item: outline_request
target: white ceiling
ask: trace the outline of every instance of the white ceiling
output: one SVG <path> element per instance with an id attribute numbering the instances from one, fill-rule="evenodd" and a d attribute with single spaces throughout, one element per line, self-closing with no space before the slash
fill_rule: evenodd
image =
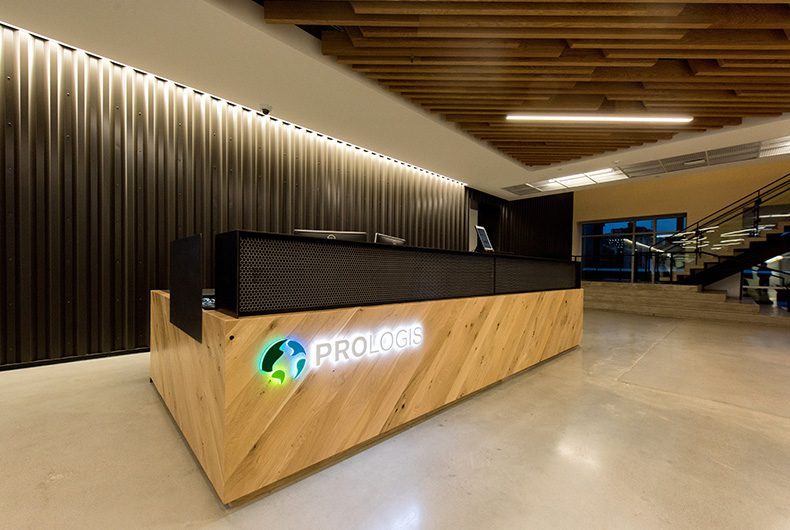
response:
<path id="1" fill-rule="evenodd" d="M 446 123 L 320 54 L 320 42 L 297 28 L 288 26 L 267 26 L 263 21 L 262 8 L 250 0 L 155 0 L 119 1 L 69 0 L 0 0 L 0 20 L 8 23 L 118 61 L 251 108 L 270 105 L 274 116 L 467 183 L 475 188 L 509 199 L 518 197 L 500 189 L 507 186 L 600 169 L 772 138 L 790 134 L 790 117 L 754 120 L 741 126 L 678 139 L 538 170 L 527 169 Z"/>

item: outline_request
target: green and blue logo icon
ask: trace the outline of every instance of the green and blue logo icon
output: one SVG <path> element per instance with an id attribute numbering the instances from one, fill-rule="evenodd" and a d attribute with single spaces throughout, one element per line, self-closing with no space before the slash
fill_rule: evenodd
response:
<path id="1" fill-rule="evenodd" d="M 286 338 L 275 341 L 265 348 L 261 358 L 260 369 L 265 373 L 269 374 L 270 378 L 270 382 L 275 382 L 279 384 L 284 383 L 287 378 L 296 379 L 302 374 L 306 365 L 307 357 L 306 351 L 303 345 L 294 339 Z"/>

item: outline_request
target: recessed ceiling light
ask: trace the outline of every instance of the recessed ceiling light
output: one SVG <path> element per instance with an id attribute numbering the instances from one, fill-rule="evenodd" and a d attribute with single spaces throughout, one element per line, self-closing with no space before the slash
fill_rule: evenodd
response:
<path id="1" fill-rule="evenodd" d="M 607 123 L 688 123 L 693 121 L 694 117 L 682 116 L 640 116 L 636 115 L 632 116 L 624 115 L 569 115 L 547 114 L 509 114 L 505 118 L 510 121 L 564 122 L 584 122 Z"/>
<path id="2" fill-rule="evenodd" d="M 629 178 L 617 168 L 607 168 L 601 170 L 553 178 L 542 181 L 531 183 L 529 185 L 543 192 L 559 190 L 589 185 L 624 179 Z"/>

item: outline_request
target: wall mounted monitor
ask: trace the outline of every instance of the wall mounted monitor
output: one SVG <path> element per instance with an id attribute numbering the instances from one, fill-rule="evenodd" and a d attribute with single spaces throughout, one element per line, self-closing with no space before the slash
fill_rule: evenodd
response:
<path id="1" fill-rule="evenodd" d="M 376 232 L 374 240 L 375 243 L 391 245 L 405 245 L 406 241 L 405 239 L 389 235 Z"/>
<path id="2" fill-rule="evenodd" d="M 492 252 L 494 249 L 491 243 L 486 230 L 483 226 L 476 225 L 475 227 L 479 242 L 482 247 L 485 251 Z"/>
<path id="3" fill-rule="evenodd" d="M 345 231 L 313 230 L 303 229 L 295 229 L 293 234 L 297 236 L 320 238 L 325 239 L 340 240 L 362 242 L 367 242 L 367 232 Z"/>

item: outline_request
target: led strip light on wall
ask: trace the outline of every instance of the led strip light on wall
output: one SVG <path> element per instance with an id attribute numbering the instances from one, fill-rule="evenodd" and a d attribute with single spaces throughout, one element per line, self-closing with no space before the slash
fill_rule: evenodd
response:
<path id="1" fill-rule="evenodd" d="M 210 98 L 220 103 L 229 105 L 287 127 L 293 127 L 309 134 L 315 134 L 329 142 L 334 142 L 350 149 L 381 158 L 393 164 L 407 167 L 433 177 L 462 186 L 467 186 L 464 182 L 400 160 L 328 135 L 262 112 L 192 87 L 123 63 L 63 42 L 53 38 L 47 37 L 0 20 L 0 26 L 5 27 L 40 40 L 47 41 L 115 65 L 131 69 L 144 75 L 149 76 L 167 83 L 172 83 L 176 86 Z"/>

